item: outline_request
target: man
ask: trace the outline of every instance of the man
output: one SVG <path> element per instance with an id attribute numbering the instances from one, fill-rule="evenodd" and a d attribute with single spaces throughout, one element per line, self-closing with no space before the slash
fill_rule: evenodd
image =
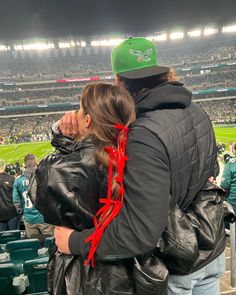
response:
<path id="1" fill-rule="evenodd" d="M 29 238 L 37 237 L 41 237 L 41 235 L 49 236 L 53 236 L 53 226 L 45 223 L 43 217 L 37 209 L 33 205 L 28 195 L 28 191 L 29 181 L 31 177 L 34 173 L 37 166 L 37 162 L 35 154 L 27 154 L 24 159 L 25 170 L 22 175 L 17 178 L 14 183 L 13 190 L 13 201 L 17 211 L 19 214 L 23 214 L 25 228 L 26 232 L 26 236 Z"/>
<path id="2" fill-rule="evenodd" d="M 16 230 L 19 229 L 20 223 L 20 217 L 17 213 L 13 203 L 12 196 L 13 184 L 15 179 L 14 176 L 10 175 L 5 172 L 6 166 L 6 162 L 2 159 L 0 159 L 0 231 L 12 230 Z"/>
<path id="3" fill-rule="evenodd" d="M 159 66 L 157 59 L 157 50 L 154 43 L 144 38 L 129 38 L 113 49 L 111 58 L 113 71 L 116 76 L 116 83 L 120 83 L 133 95 L 136 106 L 137 119 L 130 129 L 127 144 L 127 151 L 128 159 L 124 177 L 125 191 L 124 204 L 119 214 L 106 229 L 96 252 L 96 259 L 103 259 L 107 257 L 118 259 L 149 253 L 156 247 L 161 236 L 167 225 L 169 205 L 169 196 L 173 197 L 182 211 L 186 210 L 210 177 L 214 177 L 218 174 L 217 149 L 213 130 L 210 120 L 200 106 L 191 101 L 191 93 L 180 83 L 176 81 L 173 72 L 167 67 Z M 168 285 L 168 295 L 187 294 L 215 295 L 219 294 L 219 279 L 224 271 L 224 240 L 221 254 L 217 256 L 201 269 L 188 275 L 170 275 Z M 78 232 L 63 228 L 58 228 L 55 232 L 56 243 L 62 252 L 81 255 L 86 259 L 90 245 L 85 243 L 86 239 L 95 229 Z M 69 112 L 60 120 L 59 124 L 62 134 L 73 137 L 78 131 L 76 119 L 73 112 Z"/>
<path id="4" fill-rule="evenodd" d="M 226 162 L 222 177 L 220 186 L 225 190 L 226 190 L 228 194 L 227 201 L 231 204 L 234 209 L 234 210 L 236 214 L 236 143 L 233 147 L 233 151 L 234 155 L 231 159 L 229 156 L 228 162 Z"/>

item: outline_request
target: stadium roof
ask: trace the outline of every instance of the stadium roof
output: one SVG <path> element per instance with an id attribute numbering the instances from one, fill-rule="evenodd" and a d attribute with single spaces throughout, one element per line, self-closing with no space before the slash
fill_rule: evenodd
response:
<path id="1" fill-rule="evenodd" d="M 225 25 L 232 23 L 236 23 L 236 15 L 235 17 L 236 4 L 235 0 L 175 0 L 166 0 L 164 1 L 152 0 L 139 1 L 135 0 L 1 0 L 0 17 L 0 40 L 39 37 L 64 37 L 70 35 L 83 36 L 113 33 L 129 33 L 155 31 L 160 31 L 164 29 L 172 30 L 175 27 L 188 28 L 197 26 L 210 24 Z"/>

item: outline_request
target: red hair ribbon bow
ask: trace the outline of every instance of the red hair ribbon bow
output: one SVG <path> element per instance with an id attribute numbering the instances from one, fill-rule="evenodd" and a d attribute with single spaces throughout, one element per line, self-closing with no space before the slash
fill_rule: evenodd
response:
<path id="1" fill-rule="evenodd" d="M 94 256 L 97 249 L 101 240 L 103 233 L 106 228 L 113 220 L 119 213 L 121 209 L 123 204 L 124 192 L 123 176 L 124 172 L 125 163 L 128 159 L 125 154 L 128 131 L 128 128 L 120 124 L 118 124 L 113 127 L 121 130 L 118 139 L 117 148 L 109 146 L 105 148 L 110 155 L 108 176 L 107 199 L 100 198 L 100 203 L 104 204 L 97 212 L 94 217 L 94 223 L 95 229 L 93 233 L 86 238 L 86 243 L 91 242 L 90 250 L 87 258 L 84 264 L 86 267 L 90 261 L 93 268 L 94 264 Z M 115 161 L 117 165 L 117 175 L 115 178 L 116 182 L 119 184 L 118 195 L 116 199 L 112 199 L 112 190 L 113 168 L 113 161 Z"/>

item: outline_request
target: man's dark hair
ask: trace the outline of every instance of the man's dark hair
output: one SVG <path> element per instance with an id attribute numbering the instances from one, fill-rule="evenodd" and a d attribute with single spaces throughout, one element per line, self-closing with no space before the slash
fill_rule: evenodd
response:
<path id="1" fill-rule="evenodd" d="M 161 85 L 169 81 L 177 80 L 174 70 L 170 69 L 167 73 L 149 77 L 137 79 L 129 79 L 121 77 L 117 75 L 119 80 L 123 82 L 124 87 L 128 90 L 130 94 L 134 97 L 138 94 L 144 89 L 151 89 L 159 85 Z"/>

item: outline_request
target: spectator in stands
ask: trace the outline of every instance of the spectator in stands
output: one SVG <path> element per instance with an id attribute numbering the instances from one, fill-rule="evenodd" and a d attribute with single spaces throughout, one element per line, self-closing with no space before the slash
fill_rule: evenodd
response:
<path id="1" fill-rule="evenodd" d="M 232 206 L 234 208 L 235 214 L 236 212 L 236 143 L 234 146 L 234 156 L 228 160 L 224 169 L 222 177 L 220 186 L 227 191 L 228 195 L 227 200 Z"/>
<path id="2" fill-rule="evenodd" d="M 135 106 L 132 98 L 126 90 L 118 86 L 104 83 L 96 83 L 85 86 L 81 99 L 81 108 L 76 113 L 76 119 L 79 123 L 79 130 L 76 142 L 60 135 L 55 136 L 52 142 L 57 151 L 40 162 L 36 171 L 35 178 L 31 185 L 29 193 L 32 200 L 35 200 L 35 205 L 44 216 L 46 221 L 55 225 L 62 225 L 79 230 L 93 227 L 93 217 L 99 211 L 97 219 L 101 227 L 106 227 L 107 222 L 115 217 L 122 201 L 123 191 L 123 170 L 126 159 L 125 152 L 126 138 L 129 124 L 135 120 Z M 50 294 L 64 294 L 61 289 L 66 288 L 65 294 L 89 294 L 79 292 L 83 286 L 84 270 L 83 262 L 80 257 L 65 256 L 58 251 L 51 260 L 53 264 L 50 268 Z M 108 202 L 99 204 L 99 197 L 105 198 L 108 193 L 107 200 L 111 191 L 107 191 L 107 178 L 108 168 L 113 165 L 113 173 L 109 175 L 108 187 L 112 189 L 112 195 L 111 206 Z M 103 284 L 110 284 L 109 280 Z M 101 214 L 100 208 L 104 209 Z M 73 275 L 70 275 L 72 269 Z"/>
<path id="3" fill-rule="evenodd" d="M 224 154 L 223 159 L 224 157 L 224 162 L 226 165 L 231 158 L 230 154 Z"/>
<path id="4" fill-rule="evenodd" d="M 27 154 L 24 159 L 25 170 L 22 175 L 17 178 L 14 183 L 13 190 L 13 201 L 15 206 L 18 213 L 23 215 L 23 218 L 27 237 L 30 238 L 40 235 L 47 235 L 45 236 L 53 235 L 53 230 L 54 230 L 53 226 L 44 222 L 44 218 L 39 212 L 33 205 L 28 195 L 29 180 L 35 172 L 37 165 L 37 160 L 35 154 Z"/>
<path id="5" fill-rule="evenodd" d="M 127 154 L 129 158 L 125 175 L 125 190 L 124 205 L 120 213 L 112 223 L 106 228 L 96 252 L 96 259 L 102 259 L 107 256 L 119 258 L 145 254 L 155 249 L 161 236 L 167 225 L 170 195 L 184 212 L 191 205 L 197 194 L 204 186 L 210 177 L 218 175 L 217 151 L 213 128 L 208 117 L 199 106 L 191 101 L 191 93 L 178 82 L 168 68 L 159 66 L 157 62 L 155 43 L 143 38 L 129 38 L 113 49 L 112 56 L 112 64 L 117 83 L 124 85 L 134 97 L 137 114 L 137 118 L 130 131 L 127 144 Z M 219 280 L 224 271 L 224 256 L 225 240 L 224 225 L 222 221 L 218 229 L 222 234 L 221 240 L 211 248 L 211 259 L 205 258 L 204 262 L 197 271 L 192 264 L 191 274 L 178 275 L 178 271 L 169 276 L 168 295 L 185 294 L 201 294 L 215 295 L 219 294 Z M 85 259 L 90 249 L 84 241 L 95 229 L 86 229 L 81 232 L 72 231 L 71 229 L 59 228 L 55 233 L 56 242 L 61 252 L 82 255 Z M 60 122 L 60 127 L 62 134 L 69 136 L 76 134 L 76 126 L 73 112 L 65 115 Z M 205 248 L 202 253 L 204 258 L 207 252 Z M 184 259 L 179 257 L 172 257 L 171 259 Z M 186 235 L 184 230 L 182 236 Z"/>
<path id="6" fill-rule="evenodd" d="M 20 218 L 18 215 L 13 203 L 12 196 L 13 184 L 15 179 L 14 176 L 10 175 L 5 172 L 6 164 L 4 160 L 0 158 L 0 231 L 12 230 L 16 230 L 19 229 L 20 223 Z"/>

